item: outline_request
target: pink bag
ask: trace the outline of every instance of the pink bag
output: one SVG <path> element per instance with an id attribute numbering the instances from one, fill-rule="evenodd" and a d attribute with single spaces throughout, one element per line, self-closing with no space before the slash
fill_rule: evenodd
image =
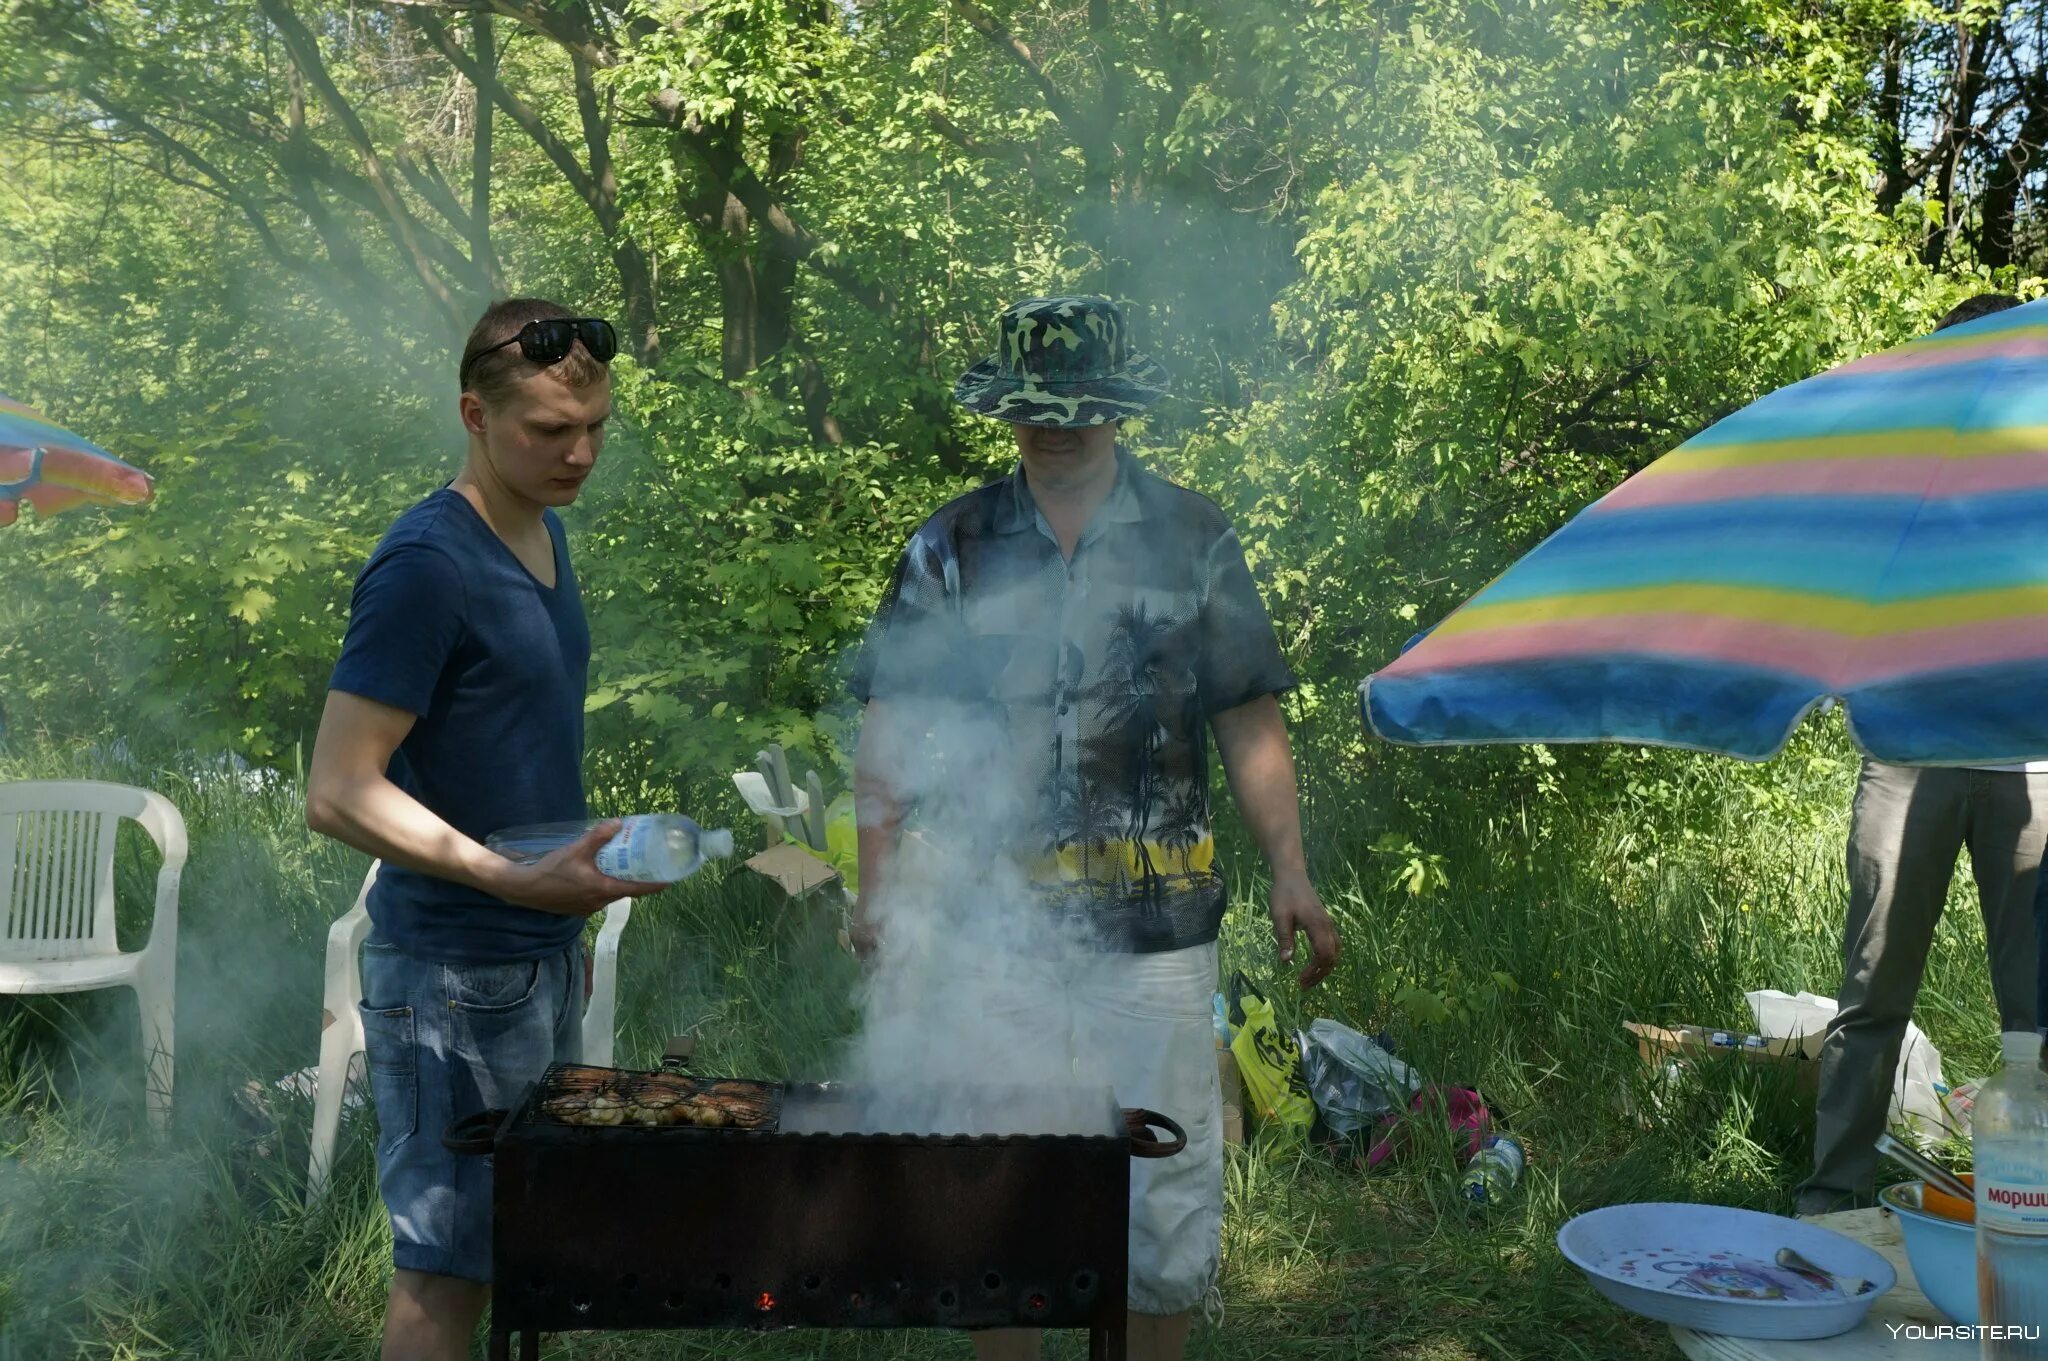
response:
<path id="1" fill-rule="evenodd" d="M 1377 1133 L 1366 1157 L 1367 1167 L 1375 1167 L 1401 1152 L 1408 1142 L 1408 1124 L 1416 1117 L 1433 1108 L 1441 1109 L 1451 1128 L 1465 1134 L 1460 1155 L 1461 1164 L 1478 1152 L 1491 1128 L 1491 1116 L 1478 1091 L 1469 1088 L 1428 1085 L 1416 1093 L 1406 1114 L 1391 1114 L 1381 1118 L 1376 1125 Z"/>

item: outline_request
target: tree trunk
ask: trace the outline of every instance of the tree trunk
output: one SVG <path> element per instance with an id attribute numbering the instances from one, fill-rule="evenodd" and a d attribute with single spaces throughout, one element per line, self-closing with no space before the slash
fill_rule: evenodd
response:
<path id="1" fill-rule="evenodd" d="M 828 379 L 815 359 L 807 353 L 801 356 L 798 379 L 799 392 L 809 428 L 815 441 L 837 447 L 845 443 L 845 434 L 831 408 L 832 394 Z"/>
<path id="2" fill-rule="evenodd" d="M 743 203 L 727 189 L 715 190 L 718 198 L 716 240 L 709 245 L 720 287 L 722 332 L 721 347 L 723 373 L 728 382 L 739 382 L 759 367 L 759 298 L 754 267 L 748 241 L 749 219 Z"/>
<path id="3" fill-rule="evenodd" d="M 792 338 L 793 316 L 793 297 L 800 263 L 786 238 L 762 229 L 756 232 L 756 259 L 757 309 L 756 362 L 761 364 L 782 351 Z M 788 177 L 800 163 L 802 137 L 793 129 L 777 132 L 770 140 L 767 186 L 780 199 Z"/>
<path id="4" fill-rule="evenodd" d="M 625 344 L 643 366 L 652 366 L 660 354 L 661 332 L 657 304 L 657 280 L 653 262 L 642 246 L 630 237 L 619 235 L 612 241 L 612 257 L 622 292 L 624 310 Z"/>
<path id="5" fill-rule="evenodd" d="M 1082 206 L 1077 222 L 1083 236 L 1100 252 L 1104 290 L 1113 297 L 1121 291 L 1129 264 L 1120 254 L 1115 215 L 1116 140 L 1122 117 L 1123 82 L 1108 44 L 1112 24 L 1108 0 L 1089 0 L 1088 23 L 1090 42 L 1102 81 L 1100 98 L 1083 146 L 1084 166 Z"/>
<path id="6" fill-rule="evenodd" d="M 504 284 L 501 267 L 494 254 L 491 239 L 491 180 L 493 157 L 494 103 L 483 86 L 471 83 L 474 98 L 470 206 L 472 259 L 488 281 L 491 293 L 502 293 Z M 472 31 L 476 60 L 481 70 L 495 70 L 496 56 L 492 17 L 486 12 L 472 16 Z"/>
<path id="7" fill-rule="evenodd" d="M 2025 116 L 2011 146 L 1993 160 L 1980 202 L 1981 239 L 1978 253 L 1983 264 L 1995 268 L 2013 265 L 2015 253 L 2014 227 L 2019 195 L 2027 174 L 2041 154 L 2044 142 L 2048 142 L 2048 71 L 2036 71 L 2028 82 Z"/>
<path id="8" fill-rule="evenodd" d="M 1902 56 L 1905 36 L 1895 32 L 1886 40 L 1877 106 L 1877 157 L 1880 173 L 1876 194 L 1877 207 L 1888 215 L 1896 209 L 1908 187 L 1906 170 Z"/>
<path id="9" fill-rule="evenodd" d="M 679 179 L 678 201 L 685 217 L 693 224 L 718 284 L 721 318 L 721 370 L 726 382 L 739 383 L 759 366 L 759 304 L 753 253 L 749 240 L 751 221 L 748 209 L 700 151 L 706 138 L 722 145 L 737 142 L 737 132 L 730 126 L 700 129 L 694 135 L 679 129 L 671 137 L 670 154 Z"/>
<path id="10" fill-rule="evenodd" d="M 1962 216 L 1953 201 L 1958 170 L 1975 134 L 1975 116 L 1997 27 L 1995 21 L 1974 33 L 1960 21 L 1956 26 L 1957 67 L 1953 78 L 1948 106 L 1931 151 L 1935 157 L 1935 175 L 1929 192 L 1941 205 L 1941 220 L 1930 227 L 1921 252 L 1923 264 L 1939 268 Z"/>

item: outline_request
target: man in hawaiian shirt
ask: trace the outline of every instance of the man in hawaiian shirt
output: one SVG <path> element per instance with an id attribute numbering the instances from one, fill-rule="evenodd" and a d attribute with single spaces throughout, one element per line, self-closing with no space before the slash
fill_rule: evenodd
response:
<path id="1" fill-rule="evenodd" d="M 1302 987 L 1325 978 L 1337 958 L 1337 933 L 1307 876 L 1290 744 L 1276 697 L 1294 685 L 1230 522 L 1212 501 L 1150 473 L 1117 441 L 1120 424 L 1165 394 L 1168 379 L 1158 363 L 1131 350 L 1124 313 L 1106 298 L 1028 299 L 1002 314 L 999 354 L 969 369 L 954 390 L 965 407 L 1012 424 L 1021 460 L 1011 475 L 945 505 L 912 536 L 878 612 L 850 686 L 865 708 L 856 767 L 861 895 L 852 937 L 865 956 L 887 955 L 903 909 L 905 824 L 966 840 L 1017 868 L 1019 950 L 1042 919 L 1065 922 L 1090 948 L 1043 982 L 1033 1026 L 1064 1027 L 1076 1052 L 1103 1068 L 1122 1104 L 1163 1111 L 1185 1127 L 1190 1144 L 1180 1156 L 1132 1165 L 1129 1354 L 1140 1361 L 1181 1357 L 1194 1310 L 1215 1287 L 1223 1203 L 1221 1122 L 1211 1007 L 1226 889 L 1215 867 L 1207 795 L 1212 732 L 1240 811 L 1272 869 L 1271 918 L 1281 960 L 1292 961 L 1298 932 L 1311 942 Z M 1036 1333 L 977 1333 L 982 1359 L 1037 1356 Z"/>

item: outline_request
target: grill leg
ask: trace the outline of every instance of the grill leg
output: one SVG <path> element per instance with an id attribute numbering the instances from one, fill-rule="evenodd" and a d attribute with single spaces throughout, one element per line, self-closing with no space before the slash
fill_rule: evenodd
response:
<path id="1" fill-rule="evenodd" d="M 488 1342 L 488 1361 L 510 1361 L 510 1334 L 494 1327 L 490 1330 Z"/>
<path id="2" fill-rule="evenodd" d="M 521 1333 L 521 1361 L 541 1361 L 541 1339 L 539 1330 L 530 1329 Z"/>
<path id="3" fill-rule="evenodd" d="M 1097 1327 L 1089 1329 L 1089 1361 L 1127 1361 L 1127 1321 L 1120 1319 L 1109 1327 Z"/>

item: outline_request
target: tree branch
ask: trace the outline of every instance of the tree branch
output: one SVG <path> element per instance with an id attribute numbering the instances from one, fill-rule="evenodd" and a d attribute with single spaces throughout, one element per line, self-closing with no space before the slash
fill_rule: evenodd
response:
<path id="1" fill-rule="evenodd" d="M 360 300 L 374 297 L 381 306 L 398 304 L 400 296 L 364 262 L 354 243 L 338 232 L 315 197 L 304 201 L 296 191 L 292 199 L 307 215 L 328 254 L 328 266 L 288 250 L 278 238 L 262 206 L 241 181 L 202 152 L 135 112 L 133 108 L 102 90 L 87 90 L 86 97 L 119 123 L 133 128 L 165 153 L 188 166 L 212 184 L 183 178 L 168 169 L 159 171 L 167 181 L 188 186 L 223 199 L 241 210 L 265 251 L 282 266 L 319 281 L 345 309 L 361 313 Z"/>
<path id="2" fill-rule="evenodd" d="M 1087 127 L 1078 109 L 1049 77 L 1025 44 L 973 0 L 951 0 L 952 7 L 993 45 L 1012 59 L 1037 87 L 1051 112 L 1078 140 L 1086 136 Z"/>
<path id="3" fill-rule="evenodd" d="M 520 0 L 378 0 L 411 16 L 426 11 L 447 14 L 495 14 L 504 16 L 574 52 L 579 52 L 598 67 L 616 65 L 616 55 L 599 35 L 588 9 L 580 2 L 572 4 L 525 3 Z"/>
<path id="4" fill-rule="evenodd" d="M 1037 185 L 1044 186 L 1038 164 L 1028 147 L 1014 143 L 996 143 L 985 141 L 968 132 L 943 113 L 934 110 L 927 113 L 927 118 L 934 130 L 962 151 L 981 158 L 1018 164 Z"/>
<path id="5" fill-rule="evenodd" d="M 472 80 L 473 112 L 470 200 L 470 233 L 473 257 L 489 276 L 493 293 L 503 291 L 502 270 L 491 243 L 491 183 L 493 163 L 494 98 Z M 472 16 L 472 38 L 478 69 L 495 75 L 497 61 L 492 16 L 487 12 Z"/>
<path id="6" fill-rule="evenodd" d="M 266 251 L 281 263 L 291 265 L 295 259 L 277 239 L 265 213 L 241 184 L 202 153 L 168 134 L 124 104 L 95 89 L 87 92 L 87 96 L 110 116 L 134 129 L 168 154 L 183 162 L 218 187 L 219 193 L 243 213 Z"/>
<path id="7" fill-rule="evenodd" d="M 2000 36 L 2000 27 L 1995 21 L 1974 33 L 1960 19 L 1955 26 L 1957 66 L 1952 78 L 1949 100 L 1944 109 L 1942 123 L 1927 152 L 1936 179 L 1931 193 L 1942 204 L 1942 222 L 1929 228 L 1921 253 L 1924 264 L 1938 267 L 1960 217 L 1952 203 L 1956 173 L 1976 133 L 1976 107 L 1985 87 L 1989 51 Z"/>
<path id="8" fill-rule="evenodd" d="M 465 330 L 464 310 L 424 249 L 419 225 L 399 196 L 358 115 L 335 86 L 320 55 L 316 41 L 285 0 L 257 0 L 261 10 L 276 28 L 293 62 L 341 126 L 353 147 L 399 246 L 454 335 Z"/>
<path id="9" fill-rule="evenodd" d="M 1590 421 L 1603 403 L 1634 386 L 1651 370 L 1653 360 L 1642 358 L 1629 363 L 1622 371 L 1587 395 L 1571 410 L 1557 417 L 1552 427 L 1560 431 L 1566 431 Z"/>
<path id="10" fill-rule="evenodd" d="M 609 130 L 598 102 L 594 76 L 596 65 L 580 46 L 566 45 L 575 68 L 579 113 L 590 162 L 588 168 L 533 107 L 506 86 L 490 68 L 466 53 L 427 5 L 405 9 L 405 15 L 458 71 L 527 134 L 591 211 L 611 251 L 624 303 L 628 345 L 642 363 L 652 365 L 659 352 L 660 336 L 657 292 L 653 261 L 642 246 L 624 232 L 616 172 L 609 147 Z"/>
<path id="11" fill-rule="evenodd" d="M 429 160 L 422 164 L 403 148 L 395 153 L 394 162 L 404 179 L 425 202 L 451 227 L 467 236 L 471 233 L 472 221 L 470 214 L 456 198 L 452 189 Z"/>
<path id="12" fill-rule="evenodd" d="M 599 104 L 595 87 L 593 66 L 585 57 L 572 50 L 570 54 L 579 115 L 589 161 L 589 172 L 600 193 L 608 201 L 616 202 L 618 186 L 609 147 L 609 130 Z"/>
<path id="13" fill-rule="evenodd" d="M 435 6 L 421 5 L 406 10 L 405 17 L 421 30 L 452 65 L 524 131 L 592 211 L 607 236 L 617 228 L 616 204 L 606 196 L 569 146 L 546 123 L 538 112 L 464 51 L 438 19 L 423 11 Z"/>
<path id="14" fill-rule="evenodd" d="M 665 89 L 652 97 L 651 104 L 685 149 L 742 203 L 758 224 L 778 238 L 778 246 L 793 258 L 805 262 L 872 311 L 887 314 L 893 310 L 893 300 L 886 292 L 831 258 L 823 243 L 790 217 L 786 209 L 739 154 L 685 113 L 680 92 Z"/>
<path id="15" fill-rule="evenodd" d="M 2024 104 L 2026 111 L 2010 145 L 1993 158 L 1978 208 L 1983 233 L 1978 252 L 1982 262 L 1995 268 L 2013 264 L 2015 253 L 2015 221 L 2022 184 L 2048 142 L 2048 70 L 2034 71 L 2027 82 Z"/>

